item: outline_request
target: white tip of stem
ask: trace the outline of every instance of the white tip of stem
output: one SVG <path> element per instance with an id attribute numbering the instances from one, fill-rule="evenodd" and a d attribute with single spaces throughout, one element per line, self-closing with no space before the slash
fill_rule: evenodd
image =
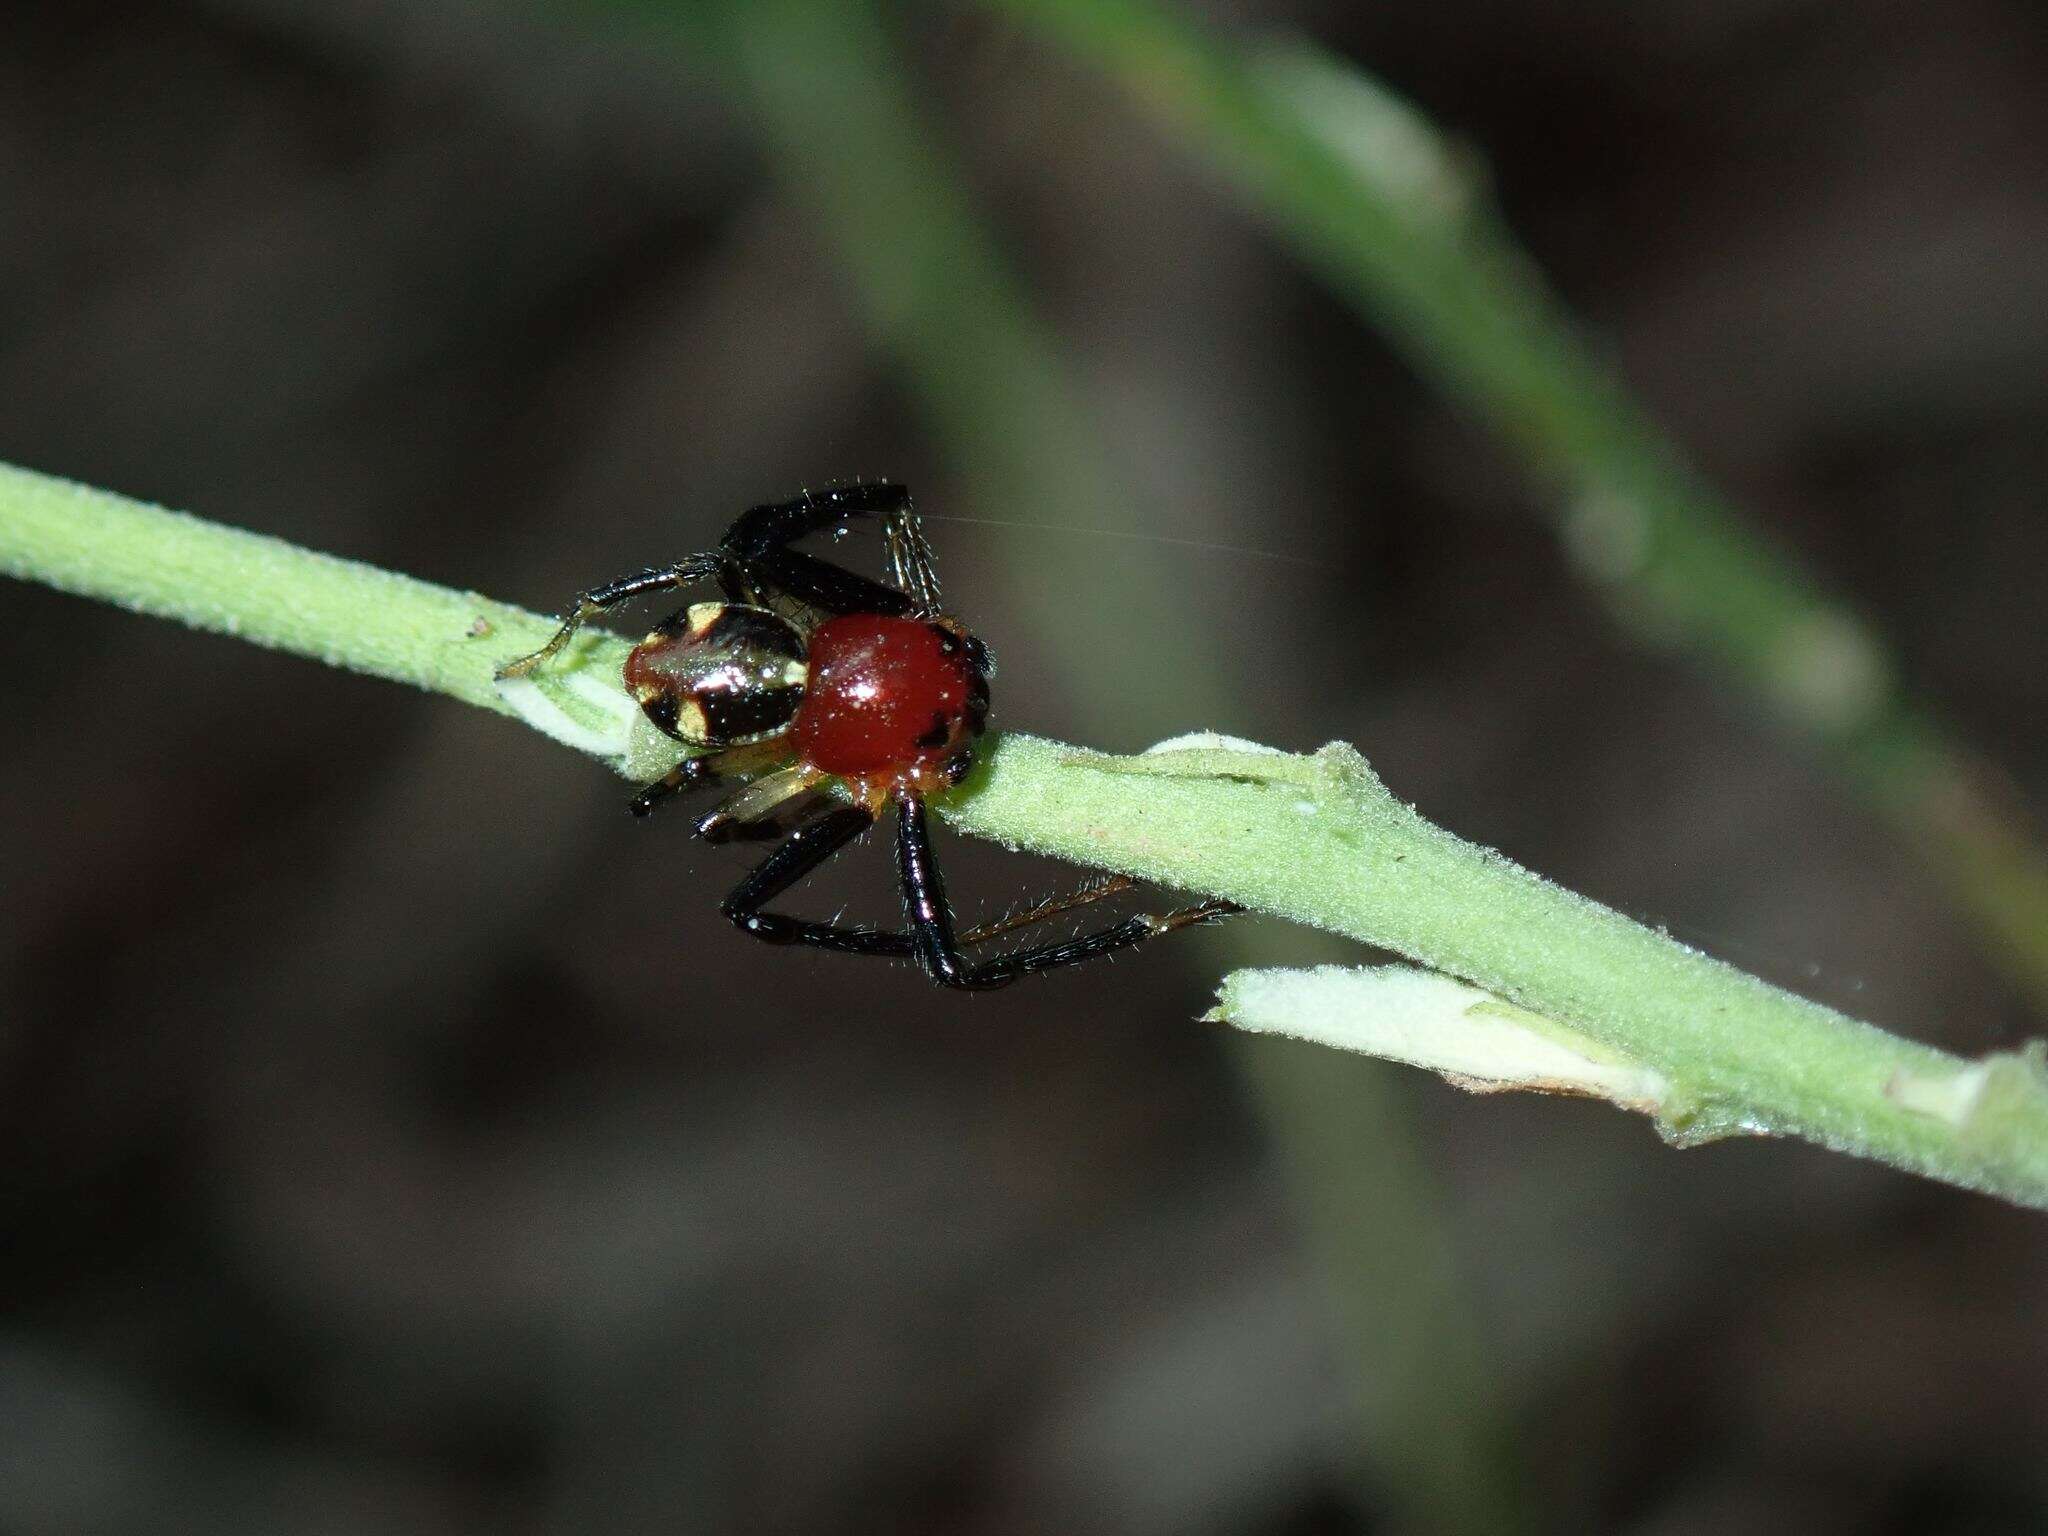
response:
<path id="1" fill-rule="evenodd" d="M 1478 1093 L 1516 1089 L 1604 1098 L 1622 1107 L 1664 1118 L 1673 1096 L 1664 1076 L 1600 1043 L 1487 992 L 1438 973 L 1401 966 L 1364 969 L 1324 966 L 1309 970 L 1244 970 L 1227 977 L 1207 1018 L 1252 1032 L 1288 1036 L 1437 1071 L 1456 1085 Z"/>
<path id="2" fill-rule="evenodd" d="M 1216 732 L 1204 730 L 1182 734 L 1156 743 L 1145 749 L 1145 756 L 1186 751 L 1227 751 L 1280 756 L 1286 755 L 1279 748 Z"/>
<path id="3" fill-rule="evenodd" d="M 570 672 L 543 685 L 531 676 L 501 680 L 496 686 L 501 699 L 525 723 L 551 739 L 594 756 L 622 760 L 631 748 L 634 722 L 639 713 L 630 698 L 617 688 L 609 688 L 581 672 Z"/>
<path id="4" fill-rule="evenodd" d="M 1959 1070 L 1939 1073 L 1915 1073 L 1902 1069 L 1895 1072 L 1885 1085 L 1885 1095 L 1909 1110 L 1936 1118 L 1958 1127 L 1967 1123 L 1975 1111 L 1991 1078 L 1994 1063 L 1988 1060 L 1974 1063 Z"/>

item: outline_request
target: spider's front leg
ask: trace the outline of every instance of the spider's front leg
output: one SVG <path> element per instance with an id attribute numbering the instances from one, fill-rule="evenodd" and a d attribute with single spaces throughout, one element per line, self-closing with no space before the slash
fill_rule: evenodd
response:
<path id="1" fill-rule="evenodd" d="M 494 675 L 499 682 L 526 676 L 558 655 L 582 625 L 606 611 L 647 593 L 683 587 L 708 579 L 717 579 L 729 600 L 739 601 L 738 578 L 724 552 L 693 555 L 672 565 L 635 572 L 577 594 L 567 606 L 566 616 L 553 636 L 538 650 L 500 666 Z"/>
<path id="2" fill-rule="evenodd" d="M 722 549 L 741 567 L 758 572 L 764 583 L 828 615 L 862 612 L 933 617 L 939 613 L 939 590 L 931 554 L 914 512 L 908 488 L 887 481 L 826 488 L 782 502 L 753 507 L 736 520 L 721 542 Z M 799 539 L 860 517 L 881 517 L 888 585 L 857 575 L 821 558 L 787 547 Z"/>
<path id="3" fill-rule="evenodd" d="M 720 542 L 723 549 L 741 563 L 759 560 L 807 536 L 859 517 L 880 516 L 889 521 L 910 513 L 911 496 L 907 486 L 879 480 L 807 491 L 786 501 L 751 507 L 736 519 Z"/>

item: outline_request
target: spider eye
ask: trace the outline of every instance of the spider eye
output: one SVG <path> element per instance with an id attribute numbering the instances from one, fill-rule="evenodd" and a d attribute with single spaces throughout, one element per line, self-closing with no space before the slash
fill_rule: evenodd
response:
<path id="1" fill-rule="evenodd" d="M 765 609 L 736 604 L 700 603 L 668 619 L 633 650 L 625 666 L 625 681 L 652 723 L 667 734 L 692 745 L 722 748 L 761 740 L 787 729 L 801 702 L 808 676 L 803 639 L 789 622 Z"/>

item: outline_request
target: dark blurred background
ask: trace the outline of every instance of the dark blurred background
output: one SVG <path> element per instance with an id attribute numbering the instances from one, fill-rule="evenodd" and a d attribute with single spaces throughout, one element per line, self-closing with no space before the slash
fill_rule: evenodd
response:
<path id="1" fill-rule="evenodd" d="M 983 998 L 944 995 L 907 971 L 749 946 L 715 914 L 742 861 L 624 816 L 621 783 L 500 718 L 42 591 L 6 587 L 0 780 L 0 1531 L 1334 1532 L 1510 1529 L 1685 1532 L 2011 1532 L 2048 1530 L 2048 1227 L 2035 1215 L 1789 1143 L 1665 1150 L 1640 1121 L 1578 1102 L 1492 1099 L 1192 1023 L 1230 964 L 1347 952 L 1253 924 Z M 907 479 L 931 512 L 1079 531 L 933 523 L 949 597 L 999 652 L 998 722 L 1125 751 L 1200 726 L 1300 749 L 1355 740 L 1395 791 L 1456 831 L 1846 1011 L 1964 1053 L 2009 1047 L 2040 1026 L 1918 864 L 1743 694 L 1613 628 L 1539 517 L 1521 469 L 1436 397 L 1113 85 L 984 13 L 896 12 L 915 90 L 1040 314 L 1129 502 L 1024 518 L 930 425 L 720 59 L 587 19 L 433 0 L 7 5 L 0 61 L 0 457 L 547 610 L 579 585 L 708 543 L 744 504 L 855 474 Z M 1913 680 L 2039 804 L 2047 791 L 2048 19 L 2024 3 L 1215 4 L 1211 20 L 1300 30 L 1409 95 L 1482 160 L 1512 225 L 1660 418 L 1767 533 L 1873 619 Z M 1010 902 L 1066 875 L 949 841 L 955 898 L 967 909 Z M 809 896 L 888 912 L 887 858 L 869 848 Z M 1350 1124 L 1303 1130 L 1305 1075 Z"/>

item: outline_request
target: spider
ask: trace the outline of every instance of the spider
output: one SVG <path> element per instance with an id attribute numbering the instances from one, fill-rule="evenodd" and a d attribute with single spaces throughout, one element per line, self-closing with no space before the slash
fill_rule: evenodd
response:
<path id="1" fill-rule="evenodd" d="M 725 600 L 693 603 L 664 619 L 627 657 L 624 682 L 654 726 L 684 744 L 702 750 L 635 795 L 630 809 L 642 817 L 681 792 L 740 780 L 743 785 L 695 822 L 695 834 L 711 844 L 774 838 L 779 845 L 723 900 L 722 913 L 756 939 L 854 954 L 914 959 L 942 986 L 982 990 L 1127 949 L 1169 932 L 1237 913 L 1235 903 L 1213 900 L 974 962 L 966 950 L 1129 888 L 1134 881 L 1117 875 L 957 935 L 931 842 L 925 801 L 966 777 L 989 712 L 990 653 L 957 619 L 941 611 L 931 552 L 904 486 L 859 482 L 744 511 L 713 550 L 616 579 L 576 595 L 558 631 L 542 648 L 499 669 L 499 679 L 520 677 L 547 663 L 593 617 L 639 596 L 713 582 Z M 896 855 L 909 926 L 900 932 L 802 919 L 765 908 L 873 826 L 892 805 L 896 813 Z M 881 518 L 887 581 L 872 581 L 791 546 L 796 540 L 867 517 Z"/>

